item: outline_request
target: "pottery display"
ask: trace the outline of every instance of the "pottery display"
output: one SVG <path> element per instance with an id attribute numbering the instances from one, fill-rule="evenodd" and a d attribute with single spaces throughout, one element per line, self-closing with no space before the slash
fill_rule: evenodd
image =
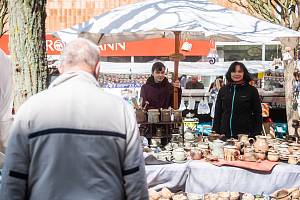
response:
<path id="1" fill-rule="evenodd" d="M 172 153 L 169 151 L 162 151 L 158 153 L 157 152 L 156 156 L 158 160 L 169 161 L 171 161 L 172 157 Z"/>
<path id="2" fill-rule="evenodd" d="M 161 112 L 161 121 L 164 122 L 170 122 L 171 120 L 171 109 L 162 109 Z"/>
<path id="3" fill-rule="evenodd" d="M 202 198 L 202 196 L 198 194 L 190 193 L 187 194 L 188 200 L 201 200 Z"/>
<path id="4" fill-rule="evenodd" d="M 255 153 L 256 152 L 262 152 L 266 153 L 269 149 L 269 146 L 267 142 L 267 138 L 268 137 L 264 136 L 258 135 L 260 136 L 256 136 L 256 140 L 254 144 Z"/>
<path id="5" fill-rule="evenodd" d="M 161 128 L 156 128 L 156 136 L 158 137 L 162 137 L 164 133 L 164 130 Z"/>
<path id="6" fill-rule="evenodd" d="M 289 200 L 291 199 L 290 194 L 290 192 L 289 191 L 285 189 L 280 189 L 282 190 L 278 190 L 271 194 L 271 200 Z"/>
<path id="7" fill-rule="evenodd" d="M 181 122 L 182 120 L 182 111 L 178 110 L 173 110 L 174 120 L 176 122 Z"/>
<path id="8" fill-rule="evenodd" d="M 229 139 L 226 141 L 228 145 L 232 145 L 236 146 L 239 151 L 241 151 L 243 143 L 236 139 L 232 138 L 230 139 Z"/>
<path id="9" fill-rule="evenodd" d="M 300 197 L 300 192 L 299 188 L 291 188 L 286 190 L 290 191 L 289 192 L 292 199 L 299 199 Z"/>
<path id="10" fill-rule="evenodd" d="M 187 129 L 184 134 L 184 139 L 186 140 L 190 140 L 190 141 L 195 139 L 195 134 L 189 129 Z"/>
<path id="11" fill-rule="evenodd" d="M 220 135 L 215 133 L 211 133 L 208 137 L 208 141 L 212 142 L 213 141 L 219 139 Z"/>
<path id="12" fill-rule="evenodd" d="M 270 161 L 275 162 L 277 162 L 279 159 L 279 153 L 275 151 L 268 151 L 267 159 Z"/>
<path id="13" fill-rule="evenodd" d="M 253 148 L 249 146 L 250 147 L 246 147 L 242 150 L 244 150 L 243 160 L 245 161 L 249 161 L 253 162 L 257 160 L 255 154 L 255 153 Z"/>
<path id="14" fill-rule="evenodd" d="M 199 160 L 203 158 L 203 153 L 199 147 L 195 147 L 191 149 L 191 153 L 190 154 L 192 159 L 195 160 Z"/>
<path id="15" fill-rule="evenodd" d="M 230 200 L 238 200 L 240 196 L 239 192 L 230 192 Z"/>
<path id="16" fill-rule="evenodd" d="M 224 148 L 225 142 L 222 141 L 218 139 L 216 140 L 212 141 L 214 142 L 209 142 L 209 146 L 212 151 L 211 154 L 212 152 L 212 156 L 214 156 L 220 159 L 223 159 L 224 157 Z"/>
<path id="17" fill-rule="evenodd" d="M 250 146 L 251 143 L 252 145 L 255 141 L 253 138 L 249 138 L 248 134 L 238 134 L 238 140 L 242 145 L 246 146 Z"/>
<path id="18" fill-rule="evenodd" d="M 289 154 L 289 146 L 286 144 L 280 144 L 278 148 L 278 152 L 281 154 Z"/>
<path id="19" fill-rule="evenodd" d="M 300 160 L 298 156 L 299 155 L 295 155 L 291 154 L 292 155 L 288 155 L 288 163 L 291 164 L 298 164 L 299 160 Z"/>
<path id="20" fill-rule="evenodd" d="M 139 109 L 137 109 L 135 110 L 137 123 L 142 123 L 147 121 L 147 112 L 145 110 Z"/>
<path id="21" fill-rule="evenodd" d="M 265 160 L 266 156 L 266 153 L 264 152 L 255 152 L 255 156 L 257 160 Z"/>
<path id="22" fill-rule="evenodd" d="M 172 154 L 175 161 L 184 161 L 186 158 L 186 154 L 183 148 L 176 148 L 178 149 L 174 149 Z"/>
<path id="23" fill-rule="evenodd" d="M 288 150 L 290 154 L 293 154 L 295 152 L 299 152 L 300 154 L 300 144 L 296 143 L 290 143 L 288 146 Z"/>
<path id="24" fill-rule="evenodd" d="M 149 109 L 148 112 L 148 122 L 151 123 L 157 123 L 161 120 L 159 120 L 160 113 L 158 109 Z"/>
<path id="25" fill-rule="evenodd" d="M 228 161 L 234 161 L 238 160 L 238 158 L 240 154 L 240 153 L 236 146 L 231 145 L 227 145 L 225 146 L 224 147 L 224 159 Z"/>
<path id="26" fill-rule="evenodd" d="M 207 157 L 210 153 L 209 147 L 208 143 L 206 143 L 202 142 L 204 143 L 199 143 L 198 146 L 202 153 L 204 157 Z"/>

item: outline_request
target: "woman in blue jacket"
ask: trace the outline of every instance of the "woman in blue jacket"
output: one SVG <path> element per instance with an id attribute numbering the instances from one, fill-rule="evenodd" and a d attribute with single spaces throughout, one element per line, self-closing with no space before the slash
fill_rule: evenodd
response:
<path id="1" fill-rule="evenodd" d="M 215 110 L 215 116 L 213 126 L 213 131 L 219 134 L 224 134 L 228 138 L 236 138 L 238 134 L 247 134 L 251 136 L 254 136 L 260 133 L 262 129 L 262 114 L 261 103 L 258 91 L 255 87 L 250 85 L 249 82 L 251 79 L 250 75 L 247 69 L 243 63 L 239 62 L 233 62 L 230 66 L 226 74 L 227 84 L 223 87 L 219 91 L 216 103 Z"/>

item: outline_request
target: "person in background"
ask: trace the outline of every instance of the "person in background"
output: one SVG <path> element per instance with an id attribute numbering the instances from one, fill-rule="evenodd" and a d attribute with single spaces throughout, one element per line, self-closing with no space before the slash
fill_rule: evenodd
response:
<path id="1" fill-rule="evenodd" d="M 214 119 L 213 126 L 213 131 L 219 134 L 224 134 L 226 138 L 236 138 L 238 134 L 247 134 L 252 137 L 258 134 L 262 131 L 262 113 L 260 97 L 257 89 L 249 84 L 251 80 L 250 74 L 244 64 L 240 62 L 233 62 L 230 66 L 226 74 L 227 84 L 221 88 L 218 94 L 215 109 Z"/>
<path id="2" fill-rule="evenodd" d="M 147 79 L 146 84 L 142 85 L 140 95 L 143 99 L 143 106 L 144 108 L 146 102 L 148 102 L 146 109 L 159 109 L 161 108 L 166 109 L 170 107 L 173 107 L 173 95 L 174 87 L 178 87 L 178 108 L 181 100 L 181 95 L 182 91 L 180 87 L 180 83 L 177 79 L 173 84 L 169 82 L 165 75 L 165 71 L 166 69 L 165 65 L 161 62 L 156 62 L 152 65 L 152 69 L 151 72 L 152 72 L 151 76 Z"/>
<path id="3" fill-rule="evenodd" d="M 2 176 L 0 200 L 91 200 L 125 199 L 132 200 L 147 200 L 148 196 L 144 163 L 140 145 L 138 129 L 134 113 L 130 105 L 120 98 L 101 91 L 97 80 L 99 73 L 99 64 L 100 56 L 98 47 L 87 39 L 79 38 L 67 44 L 64 49 L 60 71 L 61 75 L 52 82 L 48 89 L 33 96 L 22 105 L 18 111 L 11 130 L 12 134 L 6 154 Z"/>
<path id="4" fill-rule="evenodd" d="M 199 82 L 198 80 L 198 76 L 192 76 L 192 80 L 187 82 L 186 85 L 185 89 L 204 89 L 204 87 L 203 83 Z"/>
<path id="5" fill-rule="evenodd" d="M 187 80 L 187 76 L 186 75 L 182 75 L 180 78 L 180 84 L 181 88 L 185 88 L 185 87 Z"/>

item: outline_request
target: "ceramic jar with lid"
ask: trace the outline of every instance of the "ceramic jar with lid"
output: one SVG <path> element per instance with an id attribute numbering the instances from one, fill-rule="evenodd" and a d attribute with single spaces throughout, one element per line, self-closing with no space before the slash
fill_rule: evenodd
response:
<path id="1" fill-rule="evenodd" d="M 158 109 L 149 109 L 148 112 L 148 122 L 151 123 L 158 123 L 159 121 L 159 119 L 160 113 Z"/>
<path id="2" fill-rule="evenodd" d="M 164 122 L 170 122 L 171 120 L 171 109 L 162 109 L 161 112 L 161 121 Z"/>

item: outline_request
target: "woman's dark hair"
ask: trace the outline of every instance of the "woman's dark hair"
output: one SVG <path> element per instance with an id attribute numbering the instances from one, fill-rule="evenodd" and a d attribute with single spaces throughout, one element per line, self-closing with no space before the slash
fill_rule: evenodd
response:
<path id="1" fill-rule="evenodd" d="M 236 70 L 236 66 L 238 66 L 239 65 L 244 73 L 243 78 L 244 81 L 247 82 L 251 81 L 252 79 L 250 74 L 244 64 L 240 62 L 233 62 L 230 66 L 226 74 L 226 80 L 229 82 L 234 82 L 231 77 L 231 73 L 235 71 Z"/>
<path id="2" fill-rule="evenodd" d="M 152 73 L 155 71 L 163 71 L 161 70 L 166 69 L 165 65 L 161 62 L 155 62 L 152 66 Z"/>

